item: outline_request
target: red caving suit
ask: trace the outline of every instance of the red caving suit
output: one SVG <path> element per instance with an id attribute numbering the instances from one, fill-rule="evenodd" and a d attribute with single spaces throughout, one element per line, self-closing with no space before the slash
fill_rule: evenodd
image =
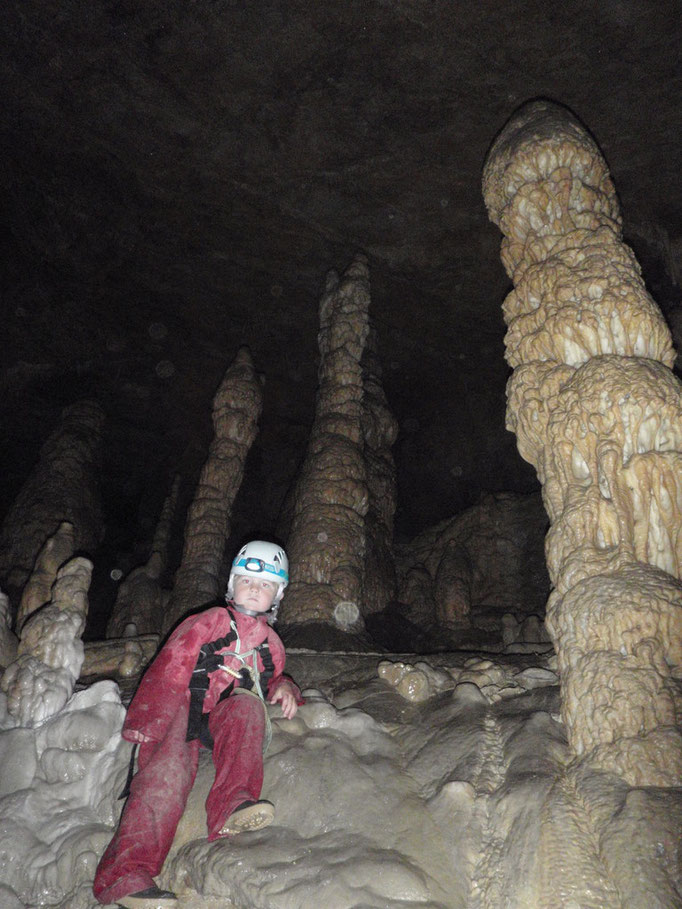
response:
<path id="1" fill-rule="evenodd" d="M 93 886 L 94 895 L 103 904 L 115 902 L 119 897 L 151 887 L 168 853 L 197 772 L 199 740 L 186 741 L 190 696 L 189 685 L 201 646 L 229 635 L 231 619 L 236 623 L 241 653 L 250 650 L 267 640 L 275 669 L 265 696 L 270 699 L 282 684 L 288 684 L 301 704 L 300 691 L 290 678 L 284 676 L 285 650 L 280 638 L 268 624 L 265 615 L 249 616 L 220 605 L 186 618 L 174 631 L 144 675 L 128 709 L 121 735 L 128 741 L 140 743 L 138 766 L 117 832 L 100 860 Z M 206 802 L 208 840 L 216 839 L 227 818 L 242 801 L 259 799 L 263 780 L 263 743 L 265 731 L 265 712 L 259 698 L 245 695 L 229 696 L 218 703 L 221 693 L 236 679 L 222 670 L 212 672 L 202 711 L 209 714 L 209 730 L 214 740 L 213 757 L 216 774 Z M 224 663 L 238 672 L 244 664 L 228 654 L 235 651 L 236 641 L 217 653 L 225 655 Z M 258 653 L 258 669 L 263 672 L 263 661 Z"/>

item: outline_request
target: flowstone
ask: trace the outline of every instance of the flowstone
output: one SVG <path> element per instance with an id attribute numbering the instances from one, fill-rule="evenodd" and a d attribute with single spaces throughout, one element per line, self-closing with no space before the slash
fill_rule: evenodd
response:
<path id="1" fill-rule="evenodd" d="M 509 909 L 681 909 L 682 874 L 677 857 L 682 826 L 682 791 L 628 786 L 620 777 L 573 763 L 559 715 L 559 691 L 551 657 L 457 653 L 418 658 L 405 654 L 380 661 L 376 655 L 292 651 L 287 664 L 293 676 L 305 686 L 306 702 L 291 722 L 270 707 L 274 738 L 266 758 L 263 796 L 276 803 L 275 822 L 270 828 L 208 843 L 204 802 L 213 774 L 210 754 L 202 748 L 198 777 L 159 882 L 178 892 L 178 909 Z M 90 888 L 96 864 L 114 831 L 131 746 L 119 737 L 124 713 L 115 684 L 103 681 L 75 694 L 60 713 L 33 729 L 14 728 L 0 698 L 0 895 L 7 906 L 98 909 Z M 400 681 L 416 673 L 426 680 L 418 701 Z"/>
<path id="2" fill-rule="evenodd" d="M 501 657 L 494 662 L 481 656 L 446 655 L 415 663 L 405 659 L 376 663 L 376 657 L 338 654 L 324 683 L 305 692 L 306 702 L 292 722 L 272 714 L 274 737 L 266 762 L 264 796 L 276 802 L 275 822 L 269 829 L 208 844 L 203 803 L 212 777 L 211 757 L 203 753 L 198 778 L 162 877 L 164 885 L 177 890 L 183 906 L 220 905 L 219 898 L 238 909 L 358 909 L 471 909 L 475 907 L 533 909 L 580 906 L 592 909 L 660 909 L 682 906 L 680 869 L 675 865 L 676 825 L 682 820 L 681 793 L 631 789 L 615 776 L 574 769 L 559 716 L 559 689 L 546 658 Z M 293 673 L 324 676 L 324 655 L 291 653 L 290 663 Z M 417 671 L 426 681 L 418 701 L 399 682 Z"/>

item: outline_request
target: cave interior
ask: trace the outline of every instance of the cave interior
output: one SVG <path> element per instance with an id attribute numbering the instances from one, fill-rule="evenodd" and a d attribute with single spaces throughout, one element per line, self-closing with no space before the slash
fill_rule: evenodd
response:
<path id="1" fill-rule="evenodd" d="M 496 493 L 540 496 L 534 469 L 520 457 L 505 424 L 504 296 L 511 286 L 499 260 L 499 231 L 488 219 L 480 190 L 482 162 L 498 130 L 521 103 L 541 96 L 564 104 L 589 126 L 611 169 L 623 212 L 625 238 L 642 265 L 645 281 L 675 334 L 682 321 L 680 26 L 675 4 L 612 0 L 589 9 L 577 2 L 557 6 L 529 0 L 510 8 L 497 3 L 267 2 L 96 2 L 28 0 L 5 7 L 0 65 L 5 88 L 2 126 L 4 352 L 0 394 L 5 441 L 0 466 L 0 506 L 6 514 L 66 405 L 84 397 L 98 400 L 107 414 L 99 478 L 106 532 L 96 553 L 86 639 L 101 639 L 120 578 L 146 559 L 153 530 L 174 475 L 182 478 L 169 587 L 181 552 L 183 520 L 212 437 L 211 399 L 240 346 L 247 345 L 264 382 L 263 412 L 232 515 L 227 557 L 247 535 L 281 539 L 281 510 L 302 462 L 314 414 L 318 366 L 318 301 L 329 269 L 342 272 L 359 251 L 369 258 L 372 324 L 377 331 L 386 397 L 400 429 L 392 451 L 397 469 L 396 546 Z M 534 598 L 549 592 L 545 578 Z"/>

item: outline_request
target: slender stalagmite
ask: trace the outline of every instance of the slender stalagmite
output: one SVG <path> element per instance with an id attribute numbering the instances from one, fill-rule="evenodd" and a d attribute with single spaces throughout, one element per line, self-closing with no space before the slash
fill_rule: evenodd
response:
<path id="1" fill-rule="evenodd" d="M 335 272 L 330 272 L 320 304 L 320 329 L 318 340 L 321 358 L 315 417 L 306 456 L 296 490 L 292 526 L 287 546 L 291 567 L 291 583 L 283 604 L 282 622 L 286 627 L 322 624 L 334 632 L 359 632 L 363 626 L 361 614 L 366 546 L 365 518 L 369 496 L 363 448 L 363 379 L 361 361 L 368 335 L 369 273 L 365 256 L 358 255 L 340 280 Z"/>
<path id="2" fill-rule="evenodd" d="M 84 649 L 81 637 L 84 629 L 88 610 L 88 593 L 93 565 L 87 558 L 75 557 L 61 567 L 57 573 L 50 602 L 28 617 L 23 626 L 16 659 L 6 670 L 2 677 L 0 686 L 7 696 L 7 710 L 21 726 L 35 726 L 59 712 L 73 693 L 84 660 Z"/>
<path id="3" fill-rule="evenodd" d="M 483 190 L 490 217 L 503 231 L 502 260 L 515 286 L 503 304 L 507 324 L 506 357 L 514 371 L 508 386 L 507 426 L 516 433 L 520 454 L 536 467 L 551 525 L 545 544 L 553 589 L 547 608 L 547 624 L 556 648 L 561 673 L 562 713 L 573 752 L 591 766 L 617 773 L 632 785 L 672 786 L 682 783 L 682 704 L 679 684 L 682 666 L 682 387 L 671 371 L 674 355 L 669 330 L 643 283 L 637 260 L 622 240 L 619 207 L 605 161 L 584 127 L 565 108 L 548 102 L 533 102 L 523 107 L 508 123 L 491 148 L 484 170 Z"/>
<path id="4" fill-rule="evenodd" d="M 219 592 L 220 581 L 219 576 L 226 542 L 229 535 L 232 506 L 242 480 L 246 458 L 257 433 L 257 425 L 262 406 L 261 382 L 256 372 L 248 348 L 240 349 L 225 375 L 213 401 L 214 436 L 186 522 L 183 554 L 161 629 L 164 633 L 190 610 L 214 600 Z"/>
<path id="5" fill-rule="evenodd" d="M 4 588 L 17 605 L 23 587 L 32 571 L 36 557 L 45 543 L 58 529 L 62 522 L 67 521 L 73 525 L 73 539 L 74 551 L 94 552 L 102 537 L 103 527 L 97 477 L 104 419 L 104 414 L 99 404 L 90 400 L 81 400 L 66 408 L 62 414 L 60 424 L 43 445 L 38 462 L 26 481 L 5 519 L 0 536 L 0 579 L 4 579 Z"/>
<path id="6" fill-rule="evenodd" d="M 164 593 L 161 586 L 161 579 L 167 566 L 172 522 L 177 503 L 180 477 L 176 476 L 169 494 L 165 499 L 161 514 L 156 528 L 149 558 L 145 564 L 133 569 L 121 583 L 110 619 L 107 626 L 107 638 L 136 635 L 159 632 L 163 618 Z"/>
<path id="7" fill-rule="evenodd" d="M 369 500 L 365 521 L 366 531 L 366 554 L 363 587 L 362 616 L 382 611 L 396 595 L 396 575 L 392 551 L 394 518 L 396 505 L 396 473 L 392 450 L 398 431 L 398 425 L 388 405 L 382 382 L 382 373 L 376 329 L 371 325 L 362 361 L 363 375 L 363 408 L 362 419 L 365 463 Z"/>
<path id="8" fill-rule="evenodd" d="M 55 533 L 47 539 L 37 556 L 33 570 L 23 590 L 16 619 L 16 630 L 19 635 L 24 623 L 30 615 L 50 600 L 52 586 L 56 578 L 58 569 L 69 559 L 73 556 L 75 548 L 74 539 L 74 526 L 68 522 L 62 522 Z"/>

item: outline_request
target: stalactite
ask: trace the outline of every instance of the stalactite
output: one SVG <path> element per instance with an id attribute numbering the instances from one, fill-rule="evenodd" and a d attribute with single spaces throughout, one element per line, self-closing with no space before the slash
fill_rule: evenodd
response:
<path id="1" fill-rule="evenodd" d="M 534 102 L 521 109 L 510 121 L 492 146 L 484 169 L 483 190 L 490 217 L 503 230 L 502 259 L 515 287 L 504 302 L 507 360 L 515 370 L 508 386 L 507 427 L 516 433 L 520 454 L 536 467 L 551 525 L 545 549 L 554 590 L 549 599 L 547 622 L 561 669 L 562 713 L 573 752 L 596 767 L 618 773 L 632 785 L 679 785 L 682 780 L 682 701 L 678 687 L 682 668 L 682 611 L 680 511 L 682 507 L 682 387 L 670 371 L 675 355 L 666 323 L 644 285 L 633 252 L 622 242 L 618 202 L 603 156 L 584 128 L 567 110 L 548 102 Z"/>
<path id="2" fill-rule="evenodd" d="M 165 595 L 160 582 L 167 567 L 172 522 L 177 504 L 180 477 L 176 476 L 169 494 L 166 498 L 156 527 L 149 558 L 145 564 L 132 570 L 121 583 L 107 628 L 107 637 L 112 638 L 126 635 L 154 633 L 160 630 L 163 619 L 163 615 Z"/>
<path id="3" fill-rule="evenodd" d="M 226 542 L 229 535 L 232 506 L 242 480 L 246 457 L 257 433 L 257 425 L 262 406 L 261 384 L 247 348 L 241 348 L 225 375 L 213 401 L 214 437 L 198 483 L 197 490 L 186 521 L 183 555 L 163 621 L 162 632 L 166 631 L 190 610 L 214 600 L 219 592 L 219 575 Z"/>
<path id="4" fill-rule="evenodd" d="M 358 255 L 340 280 L 335 272 L 330 272 L 320 304 L 320 330 L 318 338 L 321 357 L 315 419 L 306 456 L 295 494 L 294 514 L 287 548 L 292 568 L 291 583 L 283 604 L 282 622 L 290 627 L 318 623 L 341 632 L 359 632 L 363 626 L 361 613 L 366 546 L 365 518 L 369 502 L 367 475 L 363 451 L 363 379 L 361 361 L 368 337 L 369 273 L 365 256 Z"/>
<path id="5" fill-rule="evenodd" d="M 97 471 L 105 416 L 98 403 L 88 400 L 81 400 L 63 410 L 60 424 L 43 445 L 38 462 L 29 476 L 6 517 L 0 535 L 0 578 L 4 578 L 5 588 L 16 603 L 34 565 L 35 560 L 41 548 L 63 521 L 73 524 L 74 551 L 93 553 L 101 540 L 103 528 L 97 478 Z"/>

